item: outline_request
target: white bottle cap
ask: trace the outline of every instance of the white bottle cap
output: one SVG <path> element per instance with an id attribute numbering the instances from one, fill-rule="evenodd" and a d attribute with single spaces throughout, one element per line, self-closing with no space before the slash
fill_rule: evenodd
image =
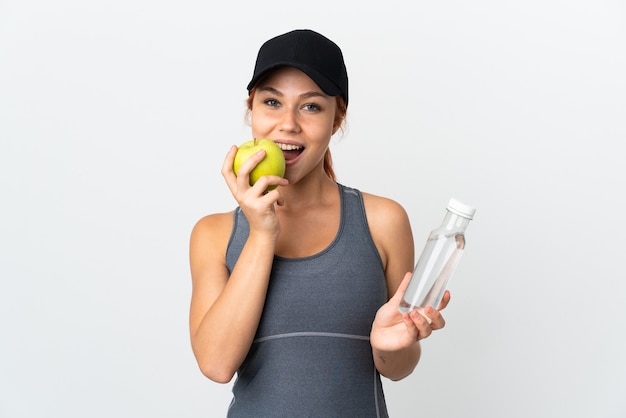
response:
<path id="1" fill-rule="evenodd" d="M 456 214 L 466 218 L 472 220 L 475 213 L 476 209 L 461 202 L 453 198 L 451 198 L 446 209 Z"/>

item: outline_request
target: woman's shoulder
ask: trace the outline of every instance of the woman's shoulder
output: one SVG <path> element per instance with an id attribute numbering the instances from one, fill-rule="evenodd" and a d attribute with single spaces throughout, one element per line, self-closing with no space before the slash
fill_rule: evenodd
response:
<path id="1" fill-rule="evenodd" d="M 390 198 L 366 192 L 356 188 L 350 187 L 342 184 L 340 185 L 343 189 L 344 193 L 360 194 L 365 208 L 366 212 L 379 214 L 380 213 L 388 213 L 391 215 L 401 215 L 406 212 L 400 203 Z"/>
<path id="2" fill-rule="evenodd" d="M 208 214 L 199 219 L 192 228 L 191 238 L 192 244 L 202 242 L 208 245 L 208 242 L 219 243 L 225 240 L 227 241 L 231 233 L 235 210 L 229 212 Z"/>
<path id="3" fill-rule="evenodd" d="M 194 229 L 211 229 L 218 228 L 227 224 L 231 224 L 234 216 L 235 210 L 227 212 L 207 214 L 199 219 L 194 226 Z"/>
<path id="4" fill-rule="evenodd" d="M 411 228 L 408 214 L 402 205 L 391 198 L 360 191 L 362 198 L 366 216 L 369 227 L 374 239 L 387 239 L 384 237 L 390 237 L 402 235 L 407 233 L 411 235 Z"/>
<path id="5" fill-rule="evenodd" d="M 384 265 L 388 282 L 388 290 L 390 295 L 394 294 L 404 273 L 410 270 L 413 265 L 413 255 L 414 247 L 412 231 L 408 214 L 401 204 L 390 198 L 369 193 L 361 192 L 367 220 L 372 238 L 376 245 Z"/>
<path id="6" fill-rule="evenodd" d="M 373 218 L 389 221 L 409 219 L 406 211 L 402 205 L 396 201 L 390 198 L 361 191 L 364 206 L 367 214 Z"/>

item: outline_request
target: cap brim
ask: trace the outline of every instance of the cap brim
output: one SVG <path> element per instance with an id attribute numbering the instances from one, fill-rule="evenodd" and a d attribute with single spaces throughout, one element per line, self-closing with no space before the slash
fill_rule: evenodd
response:
<path id="1" fill-rule="evenodd" d="M 270 72 L 278 68 L 287 66 L 299 69 L 312 79 L 320 88 L 323 92 L 330 96 L 336 96 L 341 94 L 341 89 L 337 86 L 321 73 L 305 65 L 286 62 L 278 62 L 260 71 L 258 71 L 249 83 L 246 89 L 250 92 L 255 85 L 265 76 Z"/>

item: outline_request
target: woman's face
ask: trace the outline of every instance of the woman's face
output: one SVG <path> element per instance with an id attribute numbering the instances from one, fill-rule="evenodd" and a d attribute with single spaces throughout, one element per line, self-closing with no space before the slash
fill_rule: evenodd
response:
<path id="1" fill-rule="evenodd" d="M 292 67 L 285 67 L 274 71 L 258 83 L 252 103 L 251 116 L 251 125 L 253 138 L 266 138 L 272 140 L 282 147 L 286 162 L 286 178 L 293 184 L 315 169 L 323 170 L 323 159 L 331 137 L 338 127 L 334 125 L 337 99 L 324 93 L 313 80 L 301 71 Z"/>

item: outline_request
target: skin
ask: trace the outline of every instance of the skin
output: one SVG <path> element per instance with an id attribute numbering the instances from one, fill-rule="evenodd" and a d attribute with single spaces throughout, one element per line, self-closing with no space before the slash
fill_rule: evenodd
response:
<path id="1" fill-rule="evenodd" d="M 190 238 L 190 262 L 192 281 L 192 295 L 190 307 L 190 332 L 192 348 L 202 373 L 213 381 L 225 383 L 230 381 L 248 353 L 257 329 L 265 300 L 274 254 L 292 258 L 310 256 L 326 248 L 336 236 L 340 221 L 340 200 L 337 184 L 325 174 L 323 167 L 324 154 L 329 146 L 331 137 L 340 126 L 335 124 L 336 98 L 327 95 L 305 74 L 294 68 L 287 67 L 275 71 L 259 83 L 252 103 L 251 120 L 252 137 L 268 138 L 277 142 L 304 146 L 304 150 L 295 161 L 288 161 L 285 178 L 265 175 L 252 187 L 248 181 L 249 172 L 264 158 L 264 151 L 256 154 L 240 167 L 238 178 L 233 174 L 232 165 L 237 148 L 233 146 L 226 155 L 221 172 L 229 189 L 250 223 L 250 234 L 236 265 L 230 275 L 225 263 L 225 254 L 233 223 L 233 212 L 213 214 L 200 219 L 194 227 Z M 408 217 L 402 206 L 390 199 L 363 193 L 365 209 L 372 236 L 383 262 L 389 295 L 394 295 L 377 312 L 370 335 L 373 359 L 379 372 L 390 379 L 399 380 L 410 374 L 418 363 L 421 351 L 419 341 L 446 324 L 440 312 L 449 302 L 450 296 L 447 291 L 438 310 L 427 309 L 431 323 L 416 312 L 401 315 L 397 309 L 414 264 L 414 245 Z M 269 185 L 278 185 L 276 189 L 264 194 Z"/>

